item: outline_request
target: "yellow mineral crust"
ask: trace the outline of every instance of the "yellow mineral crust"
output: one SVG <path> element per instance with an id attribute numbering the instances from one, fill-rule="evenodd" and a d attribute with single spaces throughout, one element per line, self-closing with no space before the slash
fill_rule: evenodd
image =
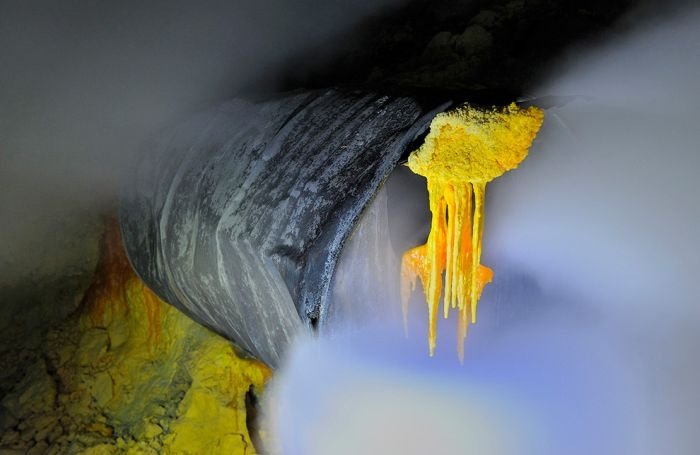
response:
<path id="1" fill-rule="evenodd" d="M 28 441 L 49 451 L 36 453 L 137 454 L 256 454 L 246 423 L 246 394 L 251 388 L 260 393 L 272 372 L 260 362 L 240 356 L 229 342 L 196 323 L 174 308 L 161 301 L 131 270 L 122 247 L 118 227 L 114 221 L 105 231 L 101 257 L 93 284 L 84 299 L 80 313 L 60 327 L 52 329 L 47 336 L 46 345 L 31 377 L 0 404 L 0 413 L 9 410 L 21 431 L 10 430 L 0 436 L 0 449 L 8 448 L 20 453 L 33 452 Z"/>
<path id="2" fill-rule="evenodd" d="M 448 317 L 450 307 L 459 309 L 458 350 L 463 361 L 463 347 L 469 323 L 476 322 L 477 303 L 484 286 L 493 279 L 493 272 L 480 264 L 486 183 L 517 167 L 524 159 L 543 121 L 543 111 L 535 107 L 521 108 L 512 104 L 504 108 L 483 110 L 466 105 L 449 112 L 438 114 L 433 120 L 424 144 L 409 156 L 408 165 L 413 172 L 426 177 L 432 216 L 431 227 L 427 243 L 408 250 L 403 256 L 401 272 L 401 291 L 405 325 L 409 298 L 415 288 L 417 277 L 421 280 L 426 297 L 429 319 L 429 349 L 432 356 L 436 343 L 436 325 L 440 297 L 444 289 L 443 308 L 444 318 Z"/>

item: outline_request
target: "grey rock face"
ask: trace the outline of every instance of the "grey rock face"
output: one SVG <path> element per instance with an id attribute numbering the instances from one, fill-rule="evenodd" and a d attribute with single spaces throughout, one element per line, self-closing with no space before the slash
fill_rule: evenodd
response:
<path id="1" fill-rule="evenodd" d="M 13 183 L 7 183 L 8 192 L 0 197 L 0 212 L 4 217 L 0 227 L 0 395 L 18 379 L 14 375 L 27 366 L 13 358 L 24 349 L 35 350 L 40 344 L 47 329 L 59 323 L 76 310 L 85 292 L 91 283 L 99 253 L 99 241 L 103 223 L 95 208 L 79 207 L 62 199 L 63 195 L 47 196 L 41 201 L 34 200 L 35 195 L 26 196 L 13 190 Z"/>
<path id="2" fill-rule="evenodd" d="M 425 130 L 437 110 L 409 98 L 382 96 L 370 93 L 328 90 L 283 95 L 274 100 L 258 102 L 234 100 L 189 121 L 145 158 L 125 192 L 121 207 L 120 222 L 127 253 L 138 274 L 158 295 L 203 324 L 219 332 L 270 365 L 278 365 L 285 347 L 296 335 L 324 323 L 331 292 L 331 282 L 341 249 L 361 214 L 411 142 Z"/>

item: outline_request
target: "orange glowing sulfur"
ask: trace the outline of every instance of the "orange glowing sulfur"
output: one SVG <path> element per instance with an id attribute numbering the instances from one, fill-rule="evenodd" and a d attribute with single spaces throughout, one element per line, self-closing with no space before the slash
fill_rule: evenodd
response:
<path id="1" fill-rule="evenodd" d="M 440 297 L 444 290 L 443 312 L 446 319 L 450 308 L 459 310 L 458 349 L 460 360 L 464 358 L 464 342 L 469 324 L 476 322 L 477 302 L 485 285 L 493 279 L 492 270 L 480 264 L 482 243 L 485 189 L 488 182 L 519 165 L 525 158 L 543 120 L 543 111 L 535 107 L 520 108 L 513 104 L 503 109 L 480 110 L 466 105 L 453 111 L 437 115 L 433 120 L 424 144 L 409 156 L 408 165 L 413 172 L 426 177 L 432 216 L 431 228 L 426 244 L 410 249 L 403 255 L 401 271 L 401 294 L 405 326 L 407 322 L 408 301 L 416 285 L 416 278 L 420 278 L 426 297 L 429 319 L 429 349 L 432 356 L 436 345 L 436 325 Z"/>

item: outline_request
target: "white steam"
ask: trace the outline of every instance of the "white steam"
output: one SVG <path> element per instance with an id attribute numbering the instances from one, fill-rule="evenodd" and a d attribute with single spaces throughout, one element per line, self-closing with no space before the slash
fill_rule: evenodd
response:
<path id="1" fill-rule="evenodd" d="M 495 269 L 495 280 L 485 291 L 479 309 L 479 320 L 468 337 L 464 368 L 456 361 L 454 323 L 441 322 L 436 358 L 427 358 L 424 310 L 415 298 L 410 337 L 404 340 L 399 324 L 380 321 L 359 330 L 356 325 L 298 345 L 276 381 L 270 411 L 283 454 L 381 453 L 386 454 L 656 454 L 693 455 L 700 446 L 700 366 L 696 354 L 700 341 L 699 269 L 700 173 L 700 9 L 694 8 L 656 25 L 647 23 L 625 37 L 589 50 L 580 49 L 534 92 L 535 98 L 575 96 L 570 102 L 548 109 L 543 129 L 524 165 L 488 186 L 483 262 Z M 370 299 L 355 286 L 349 295 Z M 400 303 L 377 301 L 374 306 L 396 306 Z"/>
<path id="2" fill-rule="evenodd" d="M 342 44 L 337 39 L 366 17 L 398 4 L 400 0 L 328 0 L 320 2 L 301 0 L 240 0 L 72 1 L 68 2 L 7 0 L 0 5 L 0 212 L 0 295 L 5 301 L 4 287 L 31 286 L 45 274 L 52 276 L 63 273 L 77 260 L 65 252 L 62 242 L 86 243 L 83 225 L 94 224 L 96 209 L 116 201 L 121 177 L 128 173 L 148 141 L 167 125 L 207 105 L 251 89 L 267 91 L 279 89 L 281 75 L 293 68 L 297 74 L 312 70 Z M 315 62 L 299 56 L 313 47 L 317 50 Z"/>

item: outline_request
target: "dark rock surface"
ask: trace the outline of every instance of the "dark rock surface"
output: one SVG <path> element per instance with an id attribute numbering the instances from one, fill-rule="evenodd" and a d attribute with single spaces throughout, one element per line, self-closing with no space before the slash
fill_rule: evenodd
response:
<path id="1" fill-rule="evenodd" d="M 413 92 L 426 89 L 458 92 L 473 101 L 478 98 L 489 104 L 510 101 L 524 94 L 570 48 L 592 42 L 604 35 L 622 29 L 637 17 L 660 13 L 678 1 L 663 2 L 632 0 L 494 0 L 490 1 L 440 0 L 413 0 L 379 14 L 337 41 L 346 42 L 347 51 L 338 54 L 328 63 L 305 72 L 296 69 L 288 80 L 288 86 L 324 87 L 335 84 L 370 85 L 376 88 L 399 88 Z M 309 54 L 317 53 L 320 49 L 313 49 Z"/>

